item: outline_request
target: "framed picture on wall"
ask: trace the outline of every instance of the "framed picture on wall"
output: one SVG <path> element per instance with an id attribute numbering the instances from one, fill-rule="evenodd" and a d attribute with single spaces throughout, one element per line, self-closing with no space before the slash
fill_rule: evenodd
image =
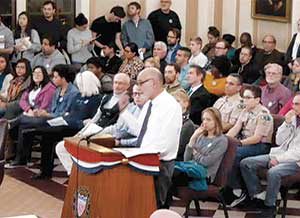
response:
<path id="1" fill-rule="evenodd" d="M 252 16 L 254 19 L 258 19 L 274 21 L 283 22 L 290 22 L 291 12 L 291 0 L 252 0 Z"/>

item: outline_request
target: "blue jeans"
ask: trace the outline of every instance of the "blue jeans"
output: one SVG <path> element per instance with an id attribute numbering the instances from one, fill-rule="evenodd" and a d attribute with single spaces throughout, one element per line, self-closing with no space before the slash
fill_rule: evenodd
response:
<path id="1" fill-rule="evenodd" d="M 270 145 L 269 144 L 261 143 L 257 143 L 259 144 L 248 145 L 244 145 L 237 148 L 235 160 L 232 169 L 230 176 L 229 182 L 229 186 L 234 189 L 237 188 L 243 188 L 243 184 L 242 177 L 240 171 L 240 162 L 245 158 L 269 153 L 270 149 Z"/>
<path id="2" fill-rule="evenodd" d="M 268 168 L 268 164 L 270 160 L 269 154 L 265 155 L 261 155 L 259 156 L 246 158 L 241 161 L 240 166 L 241 172 L 247 188 L 249 196 L 253 199 L 254 195 L 260 193 L 262 190 L 261 185 L 259 179 L 257 175 L 257 168 Z M 300 169 L 296 162 L 291 162 L 287 163 L 281 163 L 269 169 L 267 173 L 267 184 L 266 193 L 265 206 L 275 206 L 277 195 L 280 189 L 281 183 L 281 178 L 285 176 L 292 175 L 296 174 Z"/>

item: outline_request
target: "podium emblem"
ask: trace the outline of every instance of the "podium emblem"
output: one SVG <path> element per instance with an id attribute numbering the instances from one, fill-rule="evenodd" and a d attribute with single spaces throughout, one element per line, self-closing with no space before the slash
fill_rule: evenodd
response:
<path id="1" fill-rule="evenodd" d="M 76 218 L 87 218 L 89 217 L 90 207 L 90 196 L 89 192 L 86 188 L 82 187 L 79 187 L 77 191 L 77 192 L 74 193 L 73 204 L 73 211 L 75 215 Z"/>

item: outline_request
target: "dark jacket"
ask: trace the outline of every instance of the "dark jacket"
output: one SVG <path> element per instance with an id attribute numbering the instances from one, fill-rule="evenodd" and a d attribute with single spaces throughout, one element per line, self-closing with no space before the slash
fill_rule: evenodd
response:
<path id="1" fill-rule="evenodd" d="M 248 64 L 242 67 L 240 64 L 232 66 L 230 70 L 230 73 L 237 73 L 242 76 L 243 82 L 244 83 L 251 84 L 258 80 L 259 76 L 260 78 L 260 73 L 257 67 L 251 62 L 248 63 Z"/>
<path id="2" fill-rule="evenodd" d="M 204 109 L 211 106 L 212 104 L 211 100 L 212 96 L 211 95 L 204 86 L 203 84 L 202 86 L 195 91 L 190 97 L 190 101 L 191 105 L 190 110 L 190 118 L 195 124 L 200 125 L 201 123 L 201 114 Z"/>
<path id="3" fill-rule="evenodd" d="M 286 52 L 285 56 L 285 60 L 286 64 L 287 64 L 292 61 L 292 56 L 293 48 L 296 38 L 297 34 L 294 34 L 290 43 Z M 299 45 L 297 52 L 297 57 L 300 57 L 300 47 Z"/>

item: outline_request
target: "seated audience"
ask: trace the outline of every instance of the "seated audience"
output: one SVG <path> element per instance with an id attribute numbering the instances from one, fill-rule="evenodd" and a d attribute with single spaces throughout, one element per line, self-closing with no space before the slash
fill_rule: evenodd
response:
<path id="1" fill-rule="evenodd" d="M 104 128 L 111 125 L 116 123 L 118 119 L 120 110 L 118 103 L 120 99 L 127 91 L 130 86 L 130 79 L 128 75 L 123 73 L 119 73 L 114 76 L 113 90 L 113 94 L 107 94 L 103 96 L 100 104 L 95 115 L 94 115 L 92 119 L 88 119 L 84 121 L 84 126 L 75 136 L 85 136 L 85 131 L 89 130 L 89 128 L 94 128 L 93 123 L 100 127 Z M 60 160 L 64 167 L 67 171 L 68 175 L 70 175 L 72 166 L 72 161 L 69 154 L 66 150 L 64 146 L 64 141 L 62 141 L 57 144 L 56 148 L 56 152 Z"/>
<path id="2" fill-rule="evenodd" d="M 298 94 L 293 99 L 293 109 L 288 112 L 285 116 L 285 121 L 278 129 L 276 136 L 276 144 L 280 146 L 272 148 L 269 154 L 246 158 L 241 161 L 240 166 L 242 175 L 245 182 L 248 194 L 252 202 L 255 202 L 255 209 L 262 205 L 260 217 L 269 218 L 275 217 L 276 213 L 276 204 L 277 196 L 280 190 L 281 184 L 281 179 L 286 176 L 293 175 L 299 172 L 300 168 L 299 167 L 300 156 L 299 149 L 299 122 L 298 122 L 300 114 L 300 95 Z M 256 172 L 260 168 L 267 169 L 267 186 L 264 201 L 258 200 L 264 193 Z"/>
<path id="3" fill-rule="evenodd" d="M 158 41 L 154 43 L 153 53 L 153 57 L 158 58 L 160 65 L 160 70 L 163 74 L 167 63 L 165 59 L 167 54 L 167 44 L 166 46 L 165 42 L 161 41 Z"/>
<path id="4" fill-rule="evenodd" d="M 220 32 L 216 27 L 212 26 L 211 25 L 208 29 L 207 38 L 208 36 L 208 43 L 203 47 L 202 51 L 204 55 L 206 55 L 209 60 L 211 60 L 215 55 L 215 46 L 216 42 L 220 39 Z"/>
<path id="5" fill-rule="evenodd" d="M 192 54 L 190 59 L 189 60 L 189 64 L 198 65 L 203 68 L 204 67 L 205 67 L 208 61 L 207 57 L 203 54 L 201 50 L 202 46 L 202 39 L 200 37 L 190 38 L 190 46 L 191 52 Z"/>
<path id="6" fill-rule="evenodd" d="M 180 42 L 181 38 L 181 32 L 180 30 L 175 28 L 171 28 L 168 33 L 167 38 L 167 42 L 168 50 L 167 55 L 165 58 L 165 59 L 168 64 L 177 62 L 176 61 L 176 57 L 178 49 L 181 48 Z"/>
<path id="7" fill-rule="evenodd" d="M 211 65 L 211 71 L 206 73 L 206 76 L 204 81 L 204 85 L 207 90 L 212 94 L 216 95 L 217 96 L 221 96 L 225 94 L 225 89 L 226 77 L 229 73 L 230 65 L 230 63 L 226 56 L 217 56 L 212 60 Z"/>
<path id="8" fill-rule="evenodd" d="M 60 64 L 66 64 L 65 58 L 64 57 L 60 51 L 56 48 L 57 44 L 57 42 L 55 42 L 51 36 L 45 36 L 42 40 L 42 52 L 39 53 L 35 55 L 33 59 L 31 60 L 31 64 L 32 68 L 33 68 L 37 66 L 44 66 L 49 74 L 52 72 L 52 68 L 57 65 Z"/>
<path id="9" fill-rule="evenodd" d="M 79 69 L 88 59 L 92 57 L 92 53 L 91 52 L 93 48 L 93 43 L 92 34 L 91 30 L 88 29 L 88 19 L 81 13 L 74 19 L 75 27 L 68 31 L 67 36 L 67 50 L 70 55 L 72 60 L 72 64 L 78 65 Z"/>
<path id="10" fill-rule="evenodd" d="M 173 95 L 174 92 L 179 91 L 186 93 L 185 92 L 185 91 L 181 86 L 178 80 L 180 72 L 180 67 L 176 64 L 167 64 L 166 68 L 165 69 L 164 75 L 165 85 L 165 89 L 169 94 Z"/>
<path id="11" fill-rule="evenodd" d="M 12 60 L 13 63 L 16 63 L 16 61 L 22 58 L 26 58 L 28 60 L 32 60 L 34 56 L 35 53 L 40 52 L 41 48 L 41 43 L 40 38 L 37 31 L 31 27 L 31 25 L 29 17 L 27 13 L 25 12 L 21 12 L 18 16 L 18 21 L 16 29 L 14 36 L 15 40 L 14 53 Z"/>
<path id="12" fill-rule="evenodd" d="M 73 135 L 79 131 L 83 126 L 83 121 L 94 116 L 101 101 L 101 97 L 99 96 L 99 92 L 100 82 L 96 78 L 96 76 L 91 71 L 86 71 L 77 75 L 75 81 L 79 90 L 81 96 L 75 100 L 75 104 L 72 105 L 68 114 L 60 116 L 68 125 L 57 125 L 53 126 L 50 124 L 51 120 L 48 121 L 47 126 L 43 128 L 39 128 L 35 134 L 40 135 L 41 139 L 40 143 L 42 150 L 41 164 L 40 173 L 32 177 L 35 179 L 43 179 L 50 178 L 52 175 L 53 163 L 54 147 L 57 142 L 62 140 L 64 137 L 68 137 Z"/>
<path id="13" fill-rule="evenodd" d="M 300 91 L 300 57 L 299 57 L 292 61 L 292 65 L 291 72 L 288 77 L 284 82 L 283 84 L 294 93 Z"/>
<path id="14" fill-rule="evenodd" d="M 131 79 L 132 80 L 136 80 L 138 73 L 144 68 L 144 64 L 142 60 L 139 57 L 138 48 L 136 44 L 134 43 L 128 43 L 124 48 L 124 54 L 125 58 L 122 64 L 119 69 L 119 73 L 123 73 L 128 74 Z"/>
<path id="15" fill-rule="evenodd" d="M 249 157 L 268 153 L 270 149 L 271 145 L 272 136 L 273 130 L 273 119 L 268 109 L 263 106 L 260 102 L 261 98 L 261 89 L 257 86 L 250 85 L 246 87 L 243 92 L 243 98 L 245 106 L 238 119 L 234 126 L 228 131 L 227 135 L 239 139 L 241 145 L 237 149 L 234 163 L 231 172 L 229 180 L 229 184 L 224 193 L 228 193 L 225 196 L 226 203 L 233 207 L 235 206 L 246 197 L 246 194 L 240 190 L 242 187 L 242 179 L 240 173 L 240 161 L 247 157 Z"/>
<path id="16" fill-rule="evenodd" d="M 207 190 L 209 184 L 214 182 L 217 173 L 228 146 L 228 139 L 223 133 L 222 126 L 221 115 L 217 109 L 211 107 L 204 110 L 201 115 L 202 123 L 200 127 L 195 131 L 186 147 L 184 155 L 184 162 L 176 162 L 172 181 L 173 181 L 172 193 L 176 192 L 176 187 L 183 186 L 187 186 L 196 191 L 203 191 Z"/>
<path id="17" fill-rule="evenodd" d="M 266 84 L 263 88 L 262 86 L 262 92 L 261 101 L 264 106 L 268 108 L 269 112 L 273 114 L 277 114 L 280 110 L 287 102 L 292 96 L 292 95 L 291 91 L 282 84 L 281 85 L 282 76 L 282 72 L 283 70 L 281 66 L 277 64 L 271 64 L 271 63 L 266 65 L 264 69 L 266 75 L 266 79 L 267 85 Z"/>
<path id="18" fill-rule="evenodd" d="M 102 58 L 96 57 L 92 57 L 88 59 L 86 63 L 87 67 L 87 70 L 93 72 L 100 82 L 100 92 L 105 94 L 112 93 L 113 89 L 113 80 L 112 76 L 102 70 L 105 68 L 105 60 Z"/>
<path id="19" fill-rule="evenodd" d="M 26 59 L 21 59 L 17 61 L 17 62 L 15 70 L 15 74 L 13 78 L 10 82 L 9 88 L 8 89 L 6 98 L 1 97 L 0 102 L 0 117 L 3 117 L 9 120 L 15 118 L 22 113 L 22 110 L 19 105 L 20 100 L 23 93 L 29 86 L 30 84 L 30 79 L 31 69 L 29 61 Z"/>
<path id="20" fill-rule="evenodd" d="M 187 81 L 191 88 L 188 91 L 188 95 L 190 99 L 190 118 L 195 124 L 200 125 L 201 123 L 201 114 L 204 109 L 212 105 L 212 97 L 206 89 L 203 84 L 203 81 L 205 77 L 205 72 L 200 66 L 196 65 L 191 65 L 189 71 L 187 75 Z"/>
<path id="21" fill-rule="evenodd" d="M 191 56 L 191 51 L 189 48 L 185 47 L 182 47 L 178 49 L 176 56 L 176 64 L 179 65 L 180 69 L 179 79 L 178 77 L 178 79 L 181 86 L 183 88 L 187 91 L 188 90 L 190 86 L 187 81 L 187 74 L 189 69 L 189 65 L 188 62 Z"/>
<path id="22" fill-rule="evenodd" d="M 237 74 L 231 74 L 226 78 L 225 91 L 225 96 L 221 97 L 214 103 L 213 107 L 219 110 L 221 114 L 222 120 L 223 131 L 226 132 L 233 127 L 237 120 L 243 108 L 242 99 L 240 95 L 240 92 L 242 88 L 242 83 L 243 81 L 241 77 Z"/>
<path id="23" fill-rule="evenodd" d="M 276 49 L 276 38 L 272 35 L 265 35 L 262 41 L 263 43 L 263 49 L 257 51 L 257 52 L 254 59 L 254 63 L 257 67 L 261 74 L 264 72 L 264 67 L 269 63 L 276 63 L 282 66 L 283 66 L 284 56 L 284 54 L 280 52 Z"/>
<path id="24" fill-rule="evenodd" d="M 252 50 L 250 47 L 246 46 L 240 49 L 239 58 L 239 63 L 237 64 L 232 66 L 230 70 L 231 73 L 236 73 L 242 76 L 243 80 L 244 83 L 251 84 L 256 83 L 260 76 L 260 73 L 258 69 L 252 60 Z"/>
<path id="25" fill-rule="evenodd" d="M 116 55 L 117 47 L 115 43 L 113 42 L 103 46 L 102 50 L 105 58 L 105 66 L 103 70 L 106 73 L 114 75 L 118 73 L 119 69 L 122 64 L 122 59 L 120 58 Z"/>
<path id="26" fill-rule="evenodd" d="M 17 145 L 16 158 L 10 163 L 5 167 L 10 168 L 20 165 L 26 165 L 30 158 L 30 153 L 29 153 L 32 143 L 32 141 L 36 132 L 35 127 L 38 131 L 42 127 L 47 126 L 47 120 L 61 116 L 62 116 L 70 112 L 71 107 L 79 96 L 79 92 L 77 88 L 72 84 L 70 80 L 69 67 L 66 65 L 58 65 L 53 68 L 53 82 L 57 88 L 52 99 L 51 108 L 39 108 L 37 104 L 37 107 L 32 114 L 24 114 L 19 117 L 11 126 L 10 130 L 10 134 L 13 139 L 18 140 Z"/>
<path id="27" fill-rule="evenodd" d="M 234 58 L 236 49 L 232 46 L 232 45 L 236 38 L 231 34 L 225 34 L 221 37 L 229 44 L 228 52 L 227 53 L 227 57 L 230 61 Z"/>
<path id="28" fill-rule="evenodd" d="M 180 133 L 180 137 L 179 146 L 177 154 L 176 161 L 183 161 L 184 157 L 184 153 L 187 145 L 196 128 L 196 126 L 193 122 L 189 117 L 190 100 L 189 99 L 188 95 L 185 93 L 180 91 L 176 91 L 173 95 L 177 101 L 181 106 L 182 110 L 182 128 Z"/>
<path id="29" fill-rule="evenodd" d="M 10 83 L 10 82 L 13 78 L 13 71 L 10 63 L 9 60 L 6 55 L 0 54 L 0 98 L 4 99 L 7 98 L 7 94 Z"/>

